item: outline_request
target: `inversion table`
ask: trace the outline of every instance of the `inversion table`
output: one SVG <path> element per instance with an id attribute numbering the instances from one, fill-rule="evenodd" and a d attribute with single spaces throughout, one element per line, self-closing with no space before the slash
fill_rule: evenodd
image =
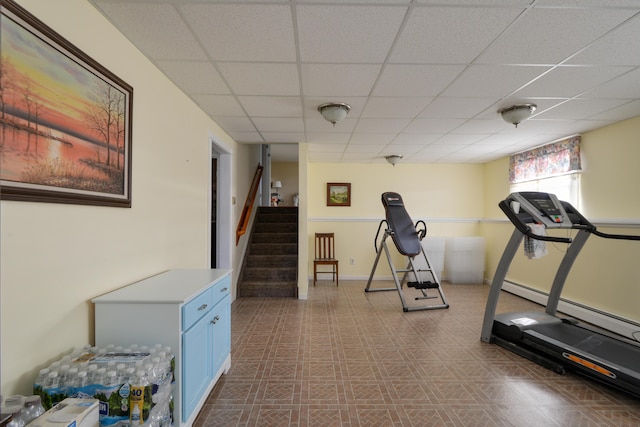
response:
<path id="1" fill-rule="evenodd" d="M 401 196 L 394 192 L 386 192 L 381 195 L 386 214 L 386 219 L 380 222 L 374 243 L 377 254 L 364 292 L 390 291 L 397 290 L 403 307 L 403 312 L 422 310 L 442 309 L 449 307 L 438 280 L 425 251 L 422 246 L 421 241 L 426 235 L 426 224 L 421 220 L 414 225 L 405 208 Z M 383 249 L 386 255 L 396 287 L 386 288 L 370 288 Z M 407 287 L 414 288 L 419 291 L 419 296 L 414 300 L 433 299 L 439 298 L 439 303 L 421 306 L 408 306 L 403 291 L 403 285 L 410 272 L 415 280 L 406 283 Z M 403 269 L 395 269 L 386 241 L 387 237 L 391 237 L 399 253 L 407 257 L 408 261 L 407 267 Z M 415 264 L 415 257 L 420 255 L 424 258 L 426 268 L 418 269 Z M 387 226 L 379 246 L 378 239 L 381 227 L 385 222 Z M 431 296 L 426 293 L 429 289 L 437 291 L 438 296 Z M 432 280 L 422 280 L 421 273 L 426 273 Z M 398 273 L 403 273 L 402 279 L 398 278 Z"/>

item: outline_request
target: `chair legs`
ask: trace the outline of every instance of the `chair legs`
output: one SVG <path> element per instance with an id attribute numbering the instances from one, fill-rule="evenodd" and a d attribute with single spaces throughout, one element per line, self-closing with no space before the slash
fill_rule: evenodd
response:
<path id="1" fill-rule="evenodd" d="M 314 263 L 314 273 L 313 286 L 316 286 L 317 278 L 317 274 L 320 273 L 331 273 L 332 275 L 332 281 L 335 281 L 337 287 L 339 284 L 339 266 L 337 262 L 335 263 L 326 263 L 318 264 Z M 318 271 L 317 268 L 318 265 L 330 265 L 332 266 L 332 270 L 331 272 L 327 271 Z"/>

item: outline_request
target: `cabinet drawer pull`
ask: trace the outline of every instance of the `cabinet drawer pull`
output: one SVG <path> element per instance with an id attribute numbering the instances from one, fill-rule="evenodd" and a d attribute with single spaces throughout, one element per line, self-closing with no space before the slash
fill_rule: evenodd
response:
<path id="1" fill-rule="evenodd" d="M 216 315 L 210 323 L 212 324 L 216 324 L 219 319 L 220 321 L 220 316 L 218 315 Z"/>
<path id="2" fill-rule="evenodd" d="M 198 309 L 198 311 L 201 311 L 207 308 L 208 305 L 206 304 L 202 304 Z"/>
<path id="3" fill-rule="evenodd" d="M 222 292 L 220 293 L 225 292 L 229 289 L 226 287 L 225 287 L 219 291 Z"/>

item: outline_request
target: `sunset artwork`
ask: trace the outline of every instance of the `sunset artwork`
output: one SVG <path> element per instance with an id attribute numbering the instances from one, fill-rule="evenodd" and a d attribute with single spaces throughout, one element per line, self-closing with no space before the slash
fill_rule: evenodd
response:
<path id="1" fill-rule="evenodd" d="M 132 89 L 34 18 L 13 4 L 3 0 L 0 22 L 0 194 L 3 199 L 123 206 L 130 206 L 130 138 Z"/>

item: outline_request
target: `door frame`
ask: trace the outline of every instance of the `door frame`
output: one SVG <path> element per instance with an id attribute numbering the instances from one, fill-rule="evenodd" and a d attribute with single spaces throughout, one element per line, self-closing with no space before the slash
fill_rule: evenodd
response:
<path id="1" fill-rule="evenodd" d="M 231 151 L 220 142 L 214 135 L 210 135 L 209 139 L 210 157 L 218 159 L 217 175 L 216 230 L 217 241 L 215 242 L 216 246 L 216 268 L 225 269 L 232 269 L 233 234 L 232 215 L 233 211 L 232 194 L 232 156 Z M 212 177 L 212 168 L 211 161 L 209 161 L 208 200 L 208 218 L 211 218 L 212 191 L 211 187 Z M 207 260 L 211 260 L 211 249 L 213 242 L 211 242 L 211 221 L 209 221 L 207 256 Z"/>

